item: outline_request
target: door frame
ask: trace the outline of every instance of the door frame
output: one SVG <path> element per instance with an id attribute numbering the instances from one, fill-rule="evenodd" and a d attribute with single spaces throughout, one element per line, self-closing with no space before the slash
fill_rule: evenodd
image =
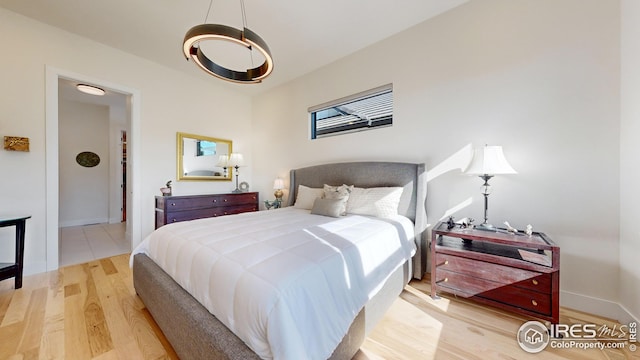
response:
<path id="1" fill-rule="evenodd" d="M 127 236 L 130 236 L 132 249 L 140 242 L 141 234 L 141 209 L 140 188 L 141 190 L 139 160 L 140 152 L 140 138 L 141 120 L 140 91 L 129 87 L 46 65 L 45 92 L 45 117 L 46 187 L 45 191 L 46 211 L 46 271 L 56 270 L 59 266 L 59 169 L 58 148 L 59 144 L 58 123 L 58 80 L 61 78 L 90 83 L 128 95 L 130 100 L 128 106 L 130 121 L 130 128 L 128 134 L 128 143 L 127 147 L 131 182 L 128 189 L 131 207 L 127 214 Z"/>

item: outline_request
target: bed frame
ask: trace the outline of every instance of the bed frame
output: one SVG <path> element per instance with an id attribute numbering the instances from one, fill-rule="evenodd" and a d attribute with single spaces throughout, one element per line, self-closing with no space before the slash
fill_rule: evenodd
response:
<path id="1" fill-rule="evenodd" d="M 345 184 L 363 187 L 402 186 L 404 189 L 399 208 L 399 213 L 413 220 L 415 225 L 417 252 L 412 261 L 407 262 L 392 274 L 382 289 L 359 313 L 345 336 L 332 354 L 331 359 L 351 359 L 359 349 L 367 334 L 381 318 L 400 293 L 411 277 L 421 278 L 426 268 L 426 172 L 424 164 L 417 164 L 386 162 L 352 162 L 320 165 L 291 170 L 290 175 L 290 193 L 287 205 L 293 205 L 298 185 L 304 185 L 310 187 L 321 187 L 325 184 L 338 185 Z M 221 322 L 180 286 L 145 254 L 136 254 L 133 261 L 133 277 L 135 290 L 181 359 L 230 359 L 234 360 L 259 359 L 257 355 L 250 349 Z"/>

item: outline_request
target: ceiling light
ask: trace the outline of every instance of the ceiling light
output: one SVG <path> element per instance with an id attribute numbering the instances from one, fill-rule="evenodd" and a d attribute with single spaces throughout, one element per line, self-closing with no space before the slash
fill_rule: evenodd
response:
<path id="1" fill-rule="evenodd" d="M 78 90 L 84 93 L 90 94 L 92 95 L 101 96 L 105 95 L 105 91 L 101 88 L 85 84 L 79 84 L 75 86 Z"/>
<path id="2" fill-rule="evenodd" d="M 183 44 L 183 52 L 186 59 L 193 59 L 196 64 L 202 69 L 209 74 L 228 81 L 239 83 L 258 83 L 271 74 L 273 70 L 273 62 L 270 51 L 265 41 L 257 34 L 246 27 L 246 18 L 244 10 L 244 2 L 241 0 L 242 15 L 243 23 L 243 31 L 229 26 L 216 24 L 203 24 L 194 26 L 186 33 Z M 250 51 L 256 48 L 266 60 L 260 65 L 243 71 L 237 71 L 226 68 L 216 63 L 207 57 L 201 49 L 200 42 L 209 40 L 219 40 L 228 41 L 242 46 L 246 48 Z"/>

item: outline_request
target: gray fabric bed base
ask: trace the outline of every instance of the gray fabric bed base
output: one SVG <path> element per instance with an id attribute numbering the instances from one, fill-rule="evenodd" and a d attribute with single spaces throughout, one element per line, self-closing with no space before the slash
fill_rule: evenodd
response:
<path id="1" fill-rule="evenodd" d="M 146 255 L 137 253 L 134 257 L 133 270 L 133 278 L 135 290 L 181 359 L 186 360 L 202 360 L 206 359 L 225 360 L 243 360 L 260 359 L 257 355 L 222 323 L 209 312 Z M 345 336 L 332 355 L 330 359 L 351 359 L 358 350 L 365 337 L 379 321 L 410 279 L 412 261 L 408 261 L 391 276 L 382 289 L 359 313 Z"/>

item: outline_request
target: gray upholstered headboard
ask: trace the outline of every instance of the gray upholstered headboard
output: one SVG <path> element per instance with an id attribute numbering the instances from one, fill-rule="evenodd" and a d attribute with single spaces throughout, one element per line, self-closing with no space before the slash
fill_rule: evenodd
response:
<path id="1" fill-rule="evenodd" d="M 414 278 L 421 278 L 426 270 L 426 235 L 425 231 L 427 226 L 426 205 L 426 169 L 424 164 L 401 163 L 391 162 L 350 162 L 319 165 L 290 170 L 290 191 L 287 203 L 291 207 L 295 202 L 298 185 L 302 185 L 313 188 L 322 188 L 324 184 L 335 185 L 345 184 L 363 188 L 378 187 L 395 187 L 399 186 L 404 188 L 400 202 L 398 212 L 414 221 L 416 236 L 417 252 L 414 258 Z"/>

